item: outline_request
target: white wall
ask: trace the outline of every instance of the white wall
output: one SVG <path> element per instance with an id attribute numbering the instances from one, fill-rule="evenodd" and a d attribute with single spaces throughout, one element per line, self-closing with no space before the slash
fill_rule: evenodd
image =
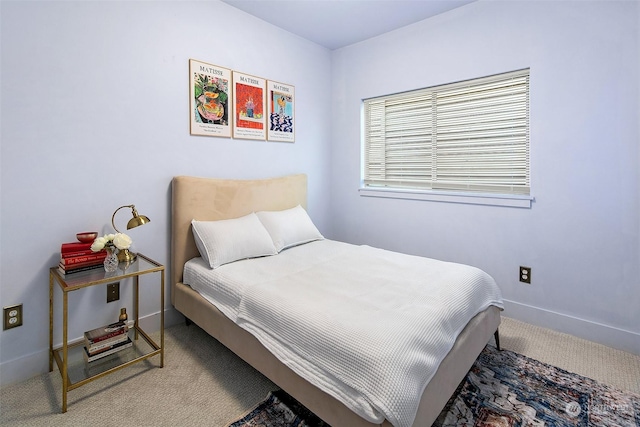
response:
<path id="1" fill-rule="evenodd" d="M 133 2 L 3 1 L 1 5 L 1 209 L 0 294 L 2 306 L 24 303 L 24 326 L 0 333 L 0 369 L 2 385 L 48 370 L 48 268 L 58 263 L 60 243 L 75 240 L 75 232 L 87 230 L 109 231 L 112 212 L 119 206 L 134 203 L 140 212 L 150 217 L 151 223 L 130 231 L 136 249 L 168 266 L 170 179 L 181 174 L 218 177 L 257 178 L 303 172 L 309 175 L 309 212 L 321 231 L 327 232 L 329 226 L 327 181 L 330 133 L 326 121 L 330 82 L 330 52 L 218 1 Z M 189 57 L 296 86 L 296 140 L 294 144 L 189 136 L 188 63 Z M 80 337 L 83 331 L 113 320 L 122 306 L 129 304 L 130 286 L 122 284 L 120 302 L 107 304 L 105 287 L 71 293 L 70 337 Z M 142 285 L 143 317 L 160 311 L 156 285 Z M 61 292 L 56 291 L 56 313 L 61 314 Z M 116 218 L 125 225 L 128 213 L 123 209 Z M 166 308 L 170 311 L 168 274 Z M 61 334 L 56 332 L 55 342 L 61 342 Z"/>
<path id="2" fill-rule="evenodd" d="M 332 53 L 219 2 L 4 2 L 0 2 L 1 36 L 1 86 L 0 305 L 24 304 L 24 326 L 0 333 L 0 383 L 6 384 L 47 370 L 48 322 L 48 268 L 57 262 L 60 243 L 73 240 L 76 232 L 91 229 L 107 232 L 114 208 L 132 203 L 153 222 L 130 232 L 136 249 L 167 265 L 169 260 L 169 182 L 177 174 L 248 178 L 303 172 L 309 174 L 311 216 L 326 236 L 475 265 L 495 276 L 508 302 L 506 314 L 640 353 L 639 142 L 639 8 L 636 2 L 478 2 L 417 24 Z M 360 99 L 523 68 L 531 67 L 531 125 L 533 206 L 530 210 L 358 197 L 360 165 Z M 188 126 L 188 62 L 192 58 L 296 85 L 296 144 L 287 144 L 189 136 Z M 105 304 L 105 289 L 91 289 L 72 297 L 72 337 L 117 315 L 120 303 Z M 155 289 L 143 290 L 143 316 L 156 314 Z M 516 281 L 518 265 L 533 266 L 533 284 L 525 287 Z M 330 188 L 321 183 L 331 178 Z"/>
<path id="3" fill-rule="evenodd" d="M 573 334 L 640 354 L 639 142 L 640 56 L 640 5 L 636 2 L 598 2 L 480 1 L 393 32 L 332 52 L 332 108 L 334 123 L 332 130 L 331 189 L 335 238 L 479 266 L 495 277 L 507 301 L 505 315 Z M 535 201 L 531 209 L 524 209 L 361 197 L 358 193 L 360 182 L 360 117 L 361 99 L 489 75 L 530 67 L 531 186 Z M 518 283 L 519 265 L 532 266 L 532 285 Z"/>

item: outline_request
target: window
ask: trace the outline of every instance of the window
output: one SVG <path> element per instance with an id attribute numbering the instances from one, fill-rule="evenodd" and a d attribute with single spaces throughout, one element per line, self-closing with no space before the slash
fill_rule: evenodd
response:
<path id="1" fill-rule="evenodd" d="M 364 189 L 437 190 L 468 193 L 490 193 L 500 195 L 530 195 L 529 160 L 529 69 L 499 75 L 364 100 Z"/>

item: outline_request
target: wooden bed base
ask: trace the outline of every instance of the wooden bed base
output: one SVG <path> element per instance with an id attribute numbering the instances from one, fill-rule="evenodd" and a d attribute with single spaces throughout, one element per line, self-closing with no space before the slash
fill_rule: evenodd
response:
<path id="1" fill-rule="evenodd" d="M 240 217 L 253 211 L 266 210 L 281 210 L 301 205 L 306 208 L 306 175 L 293 175 L 285 177 L 262 180 L 229 180 L 187 177 L 175 177 L 172 182 L 172 210 L 171 301 L 176 309 L 332 426 L 372 426 L 376 425 L 360 417 L 339 401 L 299 376 L 275 357 L 252 335 L 232 322 L 212 304 L 182 282 L 183 267 L 188 260 L 199 255 L 191 233 L 191 220 L 216 220 Z M 414 426 L 431 426 L 480 353 L 494 333 L 498 342 L 497 330 L 500 323 L 500 309 L 491 307 L 473 318 L 467 325 L 423 392 Z M 386 419 L 382 425 L 392 426 Z"/>

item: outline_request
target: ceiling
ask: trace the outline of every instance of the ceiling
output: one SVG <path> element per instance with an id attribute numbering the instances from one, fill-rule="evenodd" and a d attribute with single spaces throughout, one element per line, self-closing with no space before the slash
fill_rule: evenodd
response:
<path id="1" fill-rule="evenodd" d="M 439 14 L 475 1 L 476 0 L 221 0 L 230 5 L 290 32 L 332 50 L 356 43 Z"/>

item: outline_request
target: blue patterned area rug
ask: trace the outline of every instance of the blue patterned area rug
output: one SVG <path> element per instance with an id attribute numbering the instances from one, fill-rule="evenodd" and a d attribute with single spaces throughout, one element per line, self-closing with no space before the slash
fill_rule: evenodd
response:
<path id="1" fill-rule="evenodd" d="M 227 427 L 330 427 L 297 401 L 282 390 L 277 390 L 268 394 L 267 398 L 242 418 L 228 425 Z"/>
<path id="2" fill-rule="evenodd" d="M 550 426 L 605 426 L 640 427 L 640 396 L 629 392 L 624 392 L 582 376 L 577 375 L 507 350 L 499 351 L 487 345 L 440 415 L 433 427 L 465 426 L 485 427 Z M 279 389 L 271 394 L 252 411 L 241 419 L 229 425 L 229 427 L 323 427 L 328 426 L 295 400 Z"/>

